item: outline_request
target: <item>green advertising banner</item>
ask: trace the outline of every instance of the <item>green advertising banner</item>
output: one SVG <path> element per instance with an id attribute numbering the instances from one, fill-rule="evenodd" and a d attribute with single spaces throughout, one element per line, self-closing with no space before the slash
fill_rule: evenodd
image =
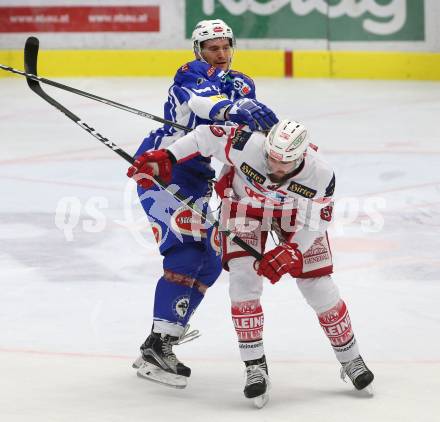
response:
<path id="1" fill-rule="evenodd" d="M 264 39 L 327 39 L 331 41 L 424 41 L 425 35 L 424 0 L 186 0 L 186 37 L 190 39 L 193 28 L 199 20 L 220 18 L 231 26 L 237 38 Z"/>

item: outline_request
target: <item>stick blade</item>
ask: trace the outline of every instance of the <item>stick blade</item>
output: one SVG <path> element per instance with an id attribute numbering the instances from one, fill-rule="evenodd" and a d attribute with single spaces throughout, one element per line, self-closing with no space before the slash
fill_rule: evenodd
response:
<path id="1" fill-rule="evenodd" d="M 31 73 L 29 74 L 37 75 L 37 62 L 39 47 L 39 42 L 38 38 L 32 36 L 27 38 L 25 45 L 24 52 L 24 65 L 26 73 Z M 39 82 L 28 78 L 26 78 L 28 84 L 31 89 L 35 91 L 35 88 L 39 87 Z"/>

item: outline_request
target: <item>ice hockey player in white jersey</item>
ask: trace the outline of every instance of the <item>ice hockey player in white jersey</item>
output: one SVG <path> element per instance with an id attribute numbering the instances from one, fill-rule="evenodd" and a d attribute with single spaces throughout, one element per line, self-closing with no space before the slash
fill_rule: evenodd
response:
<path id="1" fill-rule="evenodd" d="M 222 242 L 222 260 L 224 268 L 229 271 L 231 308 L 232 317 L 237 334 L 241 358 L 245 362 L 247 377 L 243 395 L 254 400 L 257 406 L 262 407 L 268 400 L 269 377 L 262 339 L 264 318 L 260 300 L 264 275 L 273 285 L 284 275 L 294 277 L 303 296 L 316 313 L 320 324 L 330 342 L 341 365 L 341 378 L 348 376 L 356 389 L 363 390 L 373 382 L 373 373 L 367 368 L 360 354 L 347 309 L 331 276 L 333 269 L 332 258 L 326 231 L 332 217 L 335 176 L 333 170 L 309 140 L 308 130 L 301 124 L 292 120 L 282 120 L 268 132 L 250 132 L 246 126 L 200 126 L 164 150 L 148 152 L 139 157 L 131 169 L 136 180 L 155 175 L 165 179 L 173 164 L 182 162 L 198 153 L 205 157 L 212 156 L 226 164 L 215 189 L 222 196 L 221 224 L 262 254 L 263 258 L 259 262 L 223 235 Z M 264 251 L 269 232 L 276 233 L 278 244 L 273 250 Z"/>

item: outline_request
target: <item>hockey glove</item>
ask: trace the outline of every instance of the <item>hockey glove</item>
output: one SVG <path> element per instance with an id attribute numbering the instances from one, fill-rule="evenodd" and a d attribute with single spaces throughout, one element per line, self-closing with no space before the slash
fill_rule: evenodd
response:
<path id="1" fill-rule="evenodd" d="M 262 111 L 261 114 L 261 124 L 259 121 L 259 125 L 262 130 L 270 130 L 275 124 L 279 122 L 279 120 L 273 111 L 263 103 L 256 101 L 259 106 L 260 106 Z"/>
<path id="2" fill-rule="evenodd" d="M 273 112 L 263 104 L 255 100 L 244 98 L 233 103 L 226 111 L 225 116 L 225 120 L 229 120 L 233 122 L 248 125 L 251 131 L 260 129 L 263 130 L 269 130 L 278 120 Z"/>
<path id="3" fill-rule="evenodd" d="M 173 155 L 165 149 L 159 149 L 161 150 L 148 151 L 139 156 L 127 172 L 127 176 L 134 179 L 138 185 L 145 189 L 149 189 L 154 186 L 153 175 L 159 178 L 166 183 L 170 183 L 172 174 L 172 166 L 176 161 Z"/>
<path id="4" fill-rule="evenodd" d="M 283 244 L 265 253 L 262 259 L 258 264 L 257 274 L 262 275 L 268 278 L 272 284 L 274 284 L 279 281 L 282 275 L 289 273 L 291 276 L 296 277 L 301 274 L 303 265 L 303 258 L 301 253 L 297 248 L 297 244 Z"/>

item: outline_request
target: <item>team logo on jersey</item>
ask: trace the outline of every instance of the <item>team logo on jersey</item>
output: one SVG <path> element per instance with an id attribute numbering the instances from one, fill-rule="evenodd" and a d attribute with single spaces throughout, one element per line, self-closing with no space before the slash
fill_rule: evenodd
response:
<path id="1" fill-rule="evenodd" d="M 201 220 L 200 216 L 194 213 L 189 209 L 185 207 L 181 207 L 176 210 L 173 214 L 171 218 L 171 226 L 174 231 L 197 238 L 206 238 L 206 234 L 207 230 Z"/>
<path id="2" fill-rule="evenodd" d="M 225 135 L 226 134 L 225 130 L 221 127 L 213 125 L 210 125 L 210 129 L 213 135 L 217 137 L 221 137 Z"/>
<path id="3" fill-rule="evenodd" d="M 250 166 L 245 162 L 243 162 L 240 167 L 240 170 L 249 178 L 260 184 L 262 184 L 266 181 L 266 177 Z"/>
<path id="4" fill-rule="evenodd" d="M 189 306 L 189 297 L 187 296 L 179 296 L 173 303 L 173 312 L 177 317 L 184 318 L 187 313 Z"/>
<path id="5" fill-rule="evenodd" d="M 288 190 L 294 193 L 309 199 L 314 197 L 316 195 L 317 191 L 313 189 L 307 187 L 303 185 L 296 182 L 291 182 L 287 189 Z"/>
<path id="6" fill-rule="evenodd" d="M 333 206 L 329 205 L 321 209 L 320 214 L 321 219 L 325 221 L 330 222 L 332 218 Z"/>
<path id="7" fill-rule="evenodd" d="M 251 136 L 251 132 L 249 132 L 241 130 L 236 130 L 236 131 L 231 141 L 232 148 L 238 150 L 242 151 L 246 143 L 250 137 Z"/>

